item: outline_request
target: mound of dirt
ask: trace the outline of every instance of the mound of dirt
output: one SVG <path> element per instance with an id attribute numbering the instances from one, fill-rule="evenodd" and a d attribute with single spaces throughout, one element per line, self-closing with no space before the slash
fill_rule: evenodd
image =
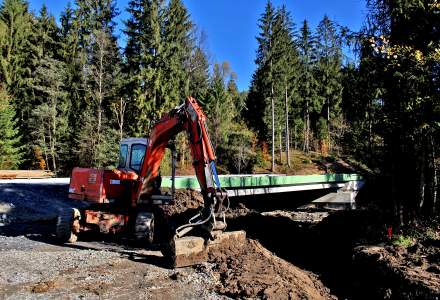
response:
<path id="1" fill-rule="evenodd" d="M 223 247 L 209 252 L 209 261 L 215 264 L 214 271 L 218 273 L 220 278 L 220 285 L 218 288 L 218 292 L 233 298 L 239 298 L 244 297 L 248 298 L 285 299 L 335 299 L 317 278 L 312 274 L 300 269 L 293 265 L 274 255 L 262 246 L 258 241 L 252 240 L 248 240 L 243 244 L 238 245 L 236 244 L 221 245 Z"/>
<path id="2" fill-rule="evenodd" d="M 175 204 L 171 205 L 162 206 L 162 210 L 166 215 L 171 216 L 181 214 L 188 210 L 193 210 L 197 209 L 203 205 L 203 198 L 200 192 L 194 190 L 188 189 L 177 189 L 174 194 L 175 200 Z"/>
<path id="3" fill-rule="evenodd" d="M 438 242 L 434 245 L 432 244 L 428 245 L 416 244 L 412 247 L 406 248 L 391 245 L 389 246 L 360 246 L 355 249 L 354 259 L 355 265 L 363 269 L 363 274 L 369 281 L 371 289 L 377 293 L 371 296 L 386 297 L 392 299 L 440 299 L 440 250 Z"/>

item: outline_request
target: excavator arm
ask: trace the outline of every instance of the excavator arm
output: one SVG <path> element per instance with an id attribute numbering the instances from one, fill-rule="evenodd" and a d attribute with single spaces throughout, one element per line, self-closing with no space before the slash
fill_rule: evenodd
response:
<path id="1" fill-rule="evenodd" d="M 163 115 L 160 121 L 156 123 L 152 130 L 143 163 L 139 174 L 136 192 L 132 196 L 132 206 L 140 201 L 144 203 L 150 199 L 154 192 L 156 179 L 160 176 L 159 172 L 160 164 L 163 158 L 167 145 L 179 132 L 186 131 L 192 156 L 195 173 L 199 183 L 204 201 L 204 206 L 198 216 L 195 216 L 189 224 L 184 225 L 177 229 L 176 234 L 179 237 L 184 235 L 196 226 L 204 224 L 208 225 L 209 230 L 216 229 L 220 229 L 227 226 L 224 222 L 216 222 L 216 217 L 221 215 L 224 219 L 223 208 L 223 202 L 227 197 L 227 193 L 221 188 L 215 165 L 215 154 L 206 127 L 206 116 L 195 98 L 188 97 L 182 105 Z"/>

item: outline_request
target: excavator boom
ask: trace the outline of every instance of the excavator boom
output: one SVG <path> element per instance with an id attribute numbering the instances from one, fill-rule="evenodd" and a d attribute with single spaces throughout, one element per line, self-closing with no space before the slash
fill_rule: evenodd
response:
<path id="1" fill-rule="evenodd" d="M 111 170 L 88 168 L 73 168 L 69 189 L 69 198 L 89 202 L 86 209 L 73 209 L 60 214 L 57 224 L 57 235 L 62 242 L 73 242 L 81 231 L 94 230 L 99 229 L 101 233 L 131 232 L 137 240 L 147 244 L 156 241 L 155 230 L 155 215 L 158 205 L 167 205 L 174 202 L 173 195 L 161 195 L 160 190 L 160 167 L 166 148 L 170 146 L 178 133 L 186 131 L 196 175 L 204 202 L 198 213 L 176 229 L 164 252 L 172 257 L 175 267 L 191 265 L 204 261 L 209 248 L 231 238 L 245 239 L 244 232 L 224 233 L 226 228 L 225 211 L 230 204 L 226 191 L 221 187 L 215 164 L 216 157 L 206 128 L 206 116 L 195 98 L 188 97 L 184 103 L 165 114 L 153 127 L 149 138 L 130 138 L 121 140 L 119 169 Z M 175 172 L 175 158 L 173 154 L 173 183 Z M 196 232 L 200 236 L 193 236 Z"/>
<path id="2" fill-rule="evenodd" d="M 199 213 L 190 219 L 188 223 L 178 227 L 170 244 L 175 267 L 190 265 L 206 260 L 208 244 L 214 244 L 221 240 L 225 240 L 225 235 L 236 238 L 245 233 L 243 232 L 230 234 L 222 233 L 226 228 L 225 211 L 229 206 L 229 201 L 226 191 L 221 188 L 215 165 L 216 157 L 208 133 L 206 125 L 206 116 L 195 98 L 188 97 L 182 105 L 165 114 L 159 122 L 153 127 L 142 166 L 139 175 L 137 192 L 132 195 L 132 204 L 135 205 L 139 202 L 144 203 L 153 197 L 156 179 L 159 175 L 159 167 L 167 146 L 172 139 L 180 132 L 186 131 L 193 160 L 193 164 L 204 201 L 204 204 Z M 186 236 L 193 228 L 203 228 L 207 234 L 209 240 L 200 237 Z"/>

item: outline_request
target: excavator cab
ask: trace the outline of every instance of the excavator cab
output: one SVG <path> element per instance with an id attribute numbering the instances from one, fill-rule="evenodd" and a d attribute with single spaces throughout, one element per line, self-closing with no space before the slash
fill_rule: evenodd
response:
<path id="1" fill-rule="evenodd" d="M 120 145 L 118 169 L 122 171 L 132 171 L 139 174 L 144 158 L 146 150 L 148 143 L 148 139 L 144 138 L 125 138 L 121 140 Z"/>

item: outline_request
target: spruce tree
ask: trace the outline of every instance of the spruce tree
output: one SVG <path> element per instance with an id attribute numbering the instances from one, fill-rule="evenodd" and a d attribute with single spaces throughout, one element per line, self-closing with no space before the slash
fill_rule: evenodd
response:
<path id="1" fill-rule="evenodd" d="M 221 64 L 214 64 L 213 73 L 210 81 L 210 85 L 205 103 L 206 103 L 206 113 L 210 116 L 208 123 L 211 137 L 214 148 L 217 148 L 225 139 L 228 129 L 234 117 L 234 104 L 232 99 L 228 93 L 225 80 L 230 74 L 231 70 L 228 62 L 224 62 Z"/>
<path id="2" fill-rule="evenodd" d="M 75 12 L 76 30 L 78 30 L 78 55 L 82 69 L 82 86 L 84 93 L 82 107 L 83 114 L 78 136 L 76 138 L 76 154 L 82 163 L 90 163 L 89 166 L 103 166 L 110 165 L 117 150 L 117 141 L 113 132 L 114 123 L 108 121 L 113 115 L 111 104 L 119 100 L 119 95 L 117 89 L 120 76 L 120 65 L 121 61 L 114 32 L 115 26 L 114 18 L 118 13 L 114 0 L 103 0 L 92 2 L 81 0 L 76 0 L 77 8 Z M 84 144 L 91 146 L 91 150 L 84 151 Z M 92 122 L 92 124 L 85 124 L 85 120 Z M 91 155 L 87 151 L 92 151 Z"/>
<path id="3" fill-rule="evenodd" d="M 271 169 L 274 171 L 275 165 L 275 114 L 274 69 L 273 28 L 275 20 L 275 9 L 270 1 L 268 1 L 264 12 L 259 20 L 260 35 L 257 37 L 258 47 L 255 61 L 257 68 L 253 75 L 250 90 L 247 101 L 247 111 L 245 115 L 249 121 L 249 125 L 257 130 L 259 138 L 264 141 L 271 135 L 272 165 Z"/>
<path id="4" fill-rule="evenodd" d="M 274 28 L 274 62 L 275 76 L 277 84 L 275 85 L 276 111 L 277 127 L 279 130 L 279 137 L 284 131 L 284 139 L 287 163 L 290 168 L 290 158 L 289 153 L 290 143 L 289 130 L 290 132 L 289 119 L 289 108 L 291 107 L 292 99 L 296 93 L 296 83 L 298 64 L 298 56 L 294 40 L 294 24 L 285 6 L 282 6 L 276 13 Z M 280 137 L 279 141 L 279 148 L 280 161 L 282 161 L 282 142 Z"/>
<path id="5" fill-rule="evenodd" d="M 33 100 L 31 84 L 32 80 L 32 73 L 38 62 L 38 60 L 35 43 L 33 26 L 35 21 L 32 15 L 28 11 L 28 6 L 27 2 L 20 0 L 5 0 L 0 9 L 0 63 L 1 67 L 0 74 L 0 82 L 5 84 L 5 87 L 10 98 L 10 104 L 13 106 L 16 113 L 16 119 L 18 123 L 18 127 L 23 138 L 22 141 L 26 145 L 23 163 L 32 157 L 31 146 L 28 123 L 31 113 L 33 104 Z"/>
<path id="6" fill-rule="evenodd" d="M 143 2 L 143 9 L 142 18 L 144 22 L 141 32 L 141 52 L 139 60 L 140 67 L 139 76 L 139 83 L 135 91 L 136 97 L 135 101 L 136 105 L 136 122 L 133 127 L 133 130 L 136 135 L 145 136 L 155 121 L 159 119 L 163 112 L 165 111 L 163 107 L 165 90 L 163 78 L 164 78 L 164 42 L 162 34 L 164 12 L 163 1 L 159 0 L 149 0 Z"/>
<path id="7" fill-rule="evenodd" d="M 200 46 L 196 46 L 191 56 L 189 64 L 189 88 L 188 95 L 192 96 L 199 100 L 203 102 L 207 96 L 209 81 L 209 64 L 208 59 L 206 54 Z"/>
<path id="8" fill-rule="evenodd" d="M 166 111 L 179 104 L 189 93 L 189 81 L 187 69 L 191 56 L 191 48 L 192 44 L 190 38 L 192 28 L 192 24 L 187 10 L 181 0 L 170 0 L 165 12 L 164 25 L 164 48 L 163 52 L 165 61 L 163 83 L 165 86 L 165 90 L 163 107 Z"/>
<path id="9" fill-rule="evenodd" d="M 318 88 L 319 90 L 318 94 L 322 102 L 322 108 L 321 117 L 323 118 L 319 123 L 318 130 L 320 133 L 322 145 L 328 144 L 324 148 L 328 147 L 331 152 L 331 127 L 334 120 L 340 118 L 340 104 L 342 96 L 341 73 L 341 38 L 337 30 L 337 25 L 325 15 L 323 19 L 318 25 L 316 35 L 317 33 L 317 67 L 316 74 L 319 84 Z"/>
<path id="10" fill-rule="evenodd" d="M 23 153 L 23 148 L 20 142 L 20 137 L 15 120 L 15 112 L 12 106 L 9 102 L 10 99 L 5 88 L 2 86 L 0 86 L 0 136 L 2 137 L 0 140 L 0 169 L 16 169 L 20 164 L 22 159 Z"/>
<path id="11" fill-rule="evenodd" d="M 307 21 L 305 19 L 300 30 L 300 36 L 298 42 L 298 47 L 300 54 L 300 77 L 301 79 L 298 83 L 298 93 L 302 112 L 304 120 L 303 124 L 304 128 L 303 133 L 304 140 L 303 145 L 303 151 L 307 152 L 310 151 L 311 143 L 310 144 L 311 134 L 311 115 L 319 110 L 321 106 L 317 96 L 317 82 L 314 73 L 314 65 L 316 61 L 315 46 L 315 42 L 313 38 Z"/>

